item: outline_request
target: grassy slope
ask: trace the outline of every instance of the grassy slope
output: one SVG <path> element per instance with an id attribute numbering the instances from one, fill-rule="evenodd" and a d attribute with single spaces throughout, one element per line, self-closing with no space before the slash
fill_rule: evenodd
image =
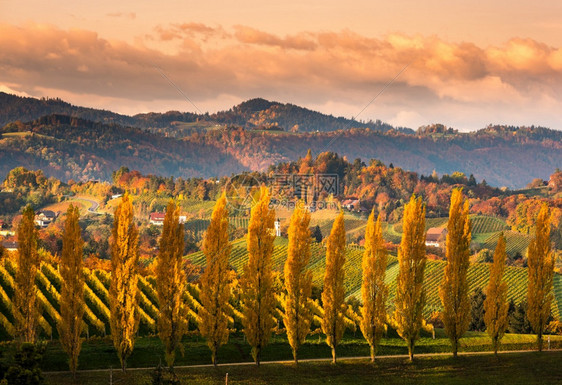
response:
<path id="1" fill-rule="evenodd" d="M 436 384 L 509 384 L 513 385 L 524 384 L 557 384 L 562 376 L 562 369 L 558 363 L 562 358 L 562 352 L 550 352 L 545 354 L 526 353 L 502 355 L 498 361 L 490 355 L 461 357 L 456 360 L 450 357 L 427 357 L 419 358 L 412 364 L 402 359 L 388 359 L 380 360 L 373 366 L 365 360 L 359 361 L 342 361 L 335 366 L 327 363 L 302 363 L 297 367 L 291 364 L 264 365 L 258 369 L 254 366 L 178 369 L 177 373 L 182 383 L 213 384 L 224 384 L 228 372 L 228 384 L 254 385 L 269 384 L 316 384 L 323 385 L 327 383 L 342 384 Z M 149 372 L 127 372 L 126 374 L 114 371 L 113 378 L 121 384 L 150 384 Z M 78 373 L 77 384 L 93 384 L 108 383 L 109 376 L 107 372 L 97 373 Z M 63 385 L 72 383 L 70 374 L 52 374 L 47 376 L 47 384 Z"/>
<path id="2" fill-rule="evenodd" d="M 79 362 L 79 369 L 91 369 L 119 367 L 117 355 L 109 338 L 95 338 L 84 342 Z M 128 362 L 128 367 L 149 367 L 156 366 L 160 360 L 164 363 L 163 347 L 158 337 L 141 337 L 136 340 L 134 351 Z M 177 354 L 176 366 L 210 364 L 210 352 L 204 340 L 196 335 L 183 338 L 185 355 Z M 219 363 L 252 362 L 250 347 L 241 333 L 231 335 L 228 343 L 219 349 L 217 358 Z M 369 346 L 359 333 L 348 332 L 338 346 L 337 351 L 338 357 L 369 356 Z M 284 335 L 273 335 L 268 345 L 263 349 L 262 361 L 290 360 L 292 356 L 291 349 Z M 429 336 L 421 337 L 416 344 L 415 352 L 419 354 L 424 353 L 450 353 L 450 344 L 442 329 L 436 329 L 436 340 Z M 299 351 L 300 359 L 325 358 L 332 357 L 323 335 L 310 335 Z M 48 341 L 48 348 L 42 365 L 45 370 L 68 370 L 66 355 L 57 340 Z M 490 340 L 486 333 L 476 332 L 468 332 L 461 340 L 461 352 L 490 351 Z M 507 333 L 502 341 L 501 350 L 535 349 L 535 335 L 520 335 Z M 378 355 L 408 354 L 405 341 L 395 335 L 381 340 Z M 562 336 L 551 336 L 551 348 L 562 348 Z M 13 349 L 13 345 L 3 345 L 3 349 L 7 351 Z"/>
<path id="3" fill-rule="evenodd" d="M 551 351 L 540 354 L 535 352 L 504 354 L 497 359 L 491 355 L 482 355 L 460 356 L 457 360 L 448 355 L 440 356 L 418 357 L 413 364 L 402 358 L 379 358 L 374 366 L 366 360 L 341 360 L 335 366 L 325 362 L 301 362 L 297 368 L 292 363 L 263 365 L 259 369 L 255 365 L 241 366 L 223 366 L 216 368 L 195 368 L 175 369 L 183 383 L 212 384 L 224 384 L 227 372 L 229 384 L 323 384 L 327 383 L 348 384 L 378 383 L 385 384 L 523 384 L 557 384 L 562 376 L 562 367 L 558 364 L 562 358 L 562 351 Z M 115 369 L 112 378 L 122 384 L 148 384 L 150 380 L 150 371 L 130 371 L 125 374 Z M 78 373 L 76 383 L 85 384 L 109 383 L 109 371 L 100 372 Z M 72 383 L 72 376 L 67 372 L 46 374 L 47 384 L 63 385 Z M 157 356 L 152 355 L 152 362 L 156 361 Z M 118 367 L 118 363 L 114 361 L 114 367 Z"/>

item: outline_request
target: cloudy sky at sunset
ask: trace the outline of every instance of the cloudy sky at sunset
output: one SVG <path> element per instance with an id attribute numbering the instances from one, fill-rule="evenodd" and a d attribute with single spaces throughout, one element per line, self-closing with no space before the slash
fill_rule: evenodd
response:
<path id="1" fill-rule="evenodd" d="M 237 1 L 103 1 L 89 2 L 0 0 L 0 91 L 39 97 L 59 97 L 74 104 L 107 109 L 127 114 L 142 112 L 175 110 L 196 112 L 224 110 L 248 98 L 259 97 L 296 104 L 330 114 L 367 120 L 380 119 L 395 125 L 416 128 L 422 124 L 441 123 L 463 130 L 476 130 L 489 124 L 540 125 L 562 130 L 562 2 L 554 0 L 536 2 L 515 0 L 484 3 L 479 1 L 297 1 L 270 2 L 249 0 Z M 192 106 L 178 89 L 194 102 Z M 362 109 L 385 88 L 367 108 Z"/>

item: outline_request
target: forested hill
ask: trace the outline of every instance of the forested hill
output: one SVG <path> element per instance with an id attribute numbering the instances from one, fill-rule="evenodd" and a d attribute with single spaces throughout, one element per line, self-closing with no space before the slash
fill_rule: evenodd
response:
<path id="1" fill-rule="evenodd" d="M 368 163 L 371 158 L 425 175 L 431 174 L 434 170 L 440 175 L 461 172 L 474 175 L 478 181 L 485 180 L 493 186 L 523 187 L 535 178 L 547 179 L 562 163 L 562 132 L 540 128 L 489 127 L 474 133 L 464 134 L 432 129 L 425 130 L 417 135 L 403 134 L 395 131 L 381 132 L 368 129 L 355 129 L 321 133 L 277 134 L 231 127 L 198 133 L 182 139 L 167 137 L 136 128 L 126 127 L 115 124 L 104 124 L 62 115 L 49 115 L 27 123 L 9 123 L 0 130 L 0 178 L 4 178 L 10 169 L 21 166 L 31 169 L 43 169 L 48 176 L 55 176 L 63 180 L 109 179 L 112 171 L 124 166 L 149 174 L 182 177 L 204 176 L 226 176 L 248 170 L 266 170 L 270 165 L 299 159 L 310 149 L 314 156 L 327 151 L 338 153 L 351 161 L 359 158 Z"/>
<path id="2" fill-rule="evenodd" d="M 257 98 L 246 101 L 228 110 L 210 114 L 196 114 L 187 112 L 169 111 L 165 113 L 146 113 L 129 116 L 114 113 L 110 111 L 81 107 L 72 105 L 59 99 L 38 99 L 27 97 L 22 97 L 0 92 L 0 126 L 19 120 L 24 122 L 37 119 L 43 116 L 53 114 L 62 114 L 103 123 L 112 123 L 128 126 L 133 126 L 163 133 L 169 136 L 180 136 L 189 135 L 194 131 L 214 125 L 229 126 L 233 125 L 251 129 L 280 130 L 302 132 L 323 132 L 354 128 L 364 128 L 368 127 L 374 130 L 385 131 L 395 129 L 390 125 L 380 121 L 370 122 L 360 122 L 353 120 L 324 114 L 291 104 L 284 104 Z M 402 132 L 414 133 L 409 129 L 401 129 Z M 189 129 L 185 130 L 185 122 Z"/>
<path id="3" fill-rule="evenodd" d="M 71 116 L 102 123 L 114 123 L 122 125 L 135 126 L 136 120 L 128 116 L 117 114 L 111 111 L 75 106 L 57 98 L 47 98 L 38 99 L 30 97 L 21 97 L 5 93 L 0 91 L 0 127 L 12 122 L 19 121 L 25 122 L 37 119 L 45 115 L 58 114 Z"/>
<path id="4" fill-rule="evenodd" d="M 203 140 L 208 143 L 213 143 L 232 154 L 249 169 L 262 170 L 271 164 L 293 160 L 303 156 L 311 148 L 313 156 L 326 151 L 335 152 L 351 160 L 359 158 L 365 161 L 374 159 L 425 175 L 430 175 L 435 170 L 439 175 L 448 174 L 459 171 L 468 175 L 472 174 L 480 181 L 484 179 L 493 186 L 516 188 L 523 187 L 535 178 L 547 179 L 554 170 L 562 165 L 562 132 L 552 130 L 531 128 L 514 130 L 504 127 L 490 127 L 474 133 L 449 135 L 406 135 L 394 132 L 383 133 L 364 129 L 343 130 L 338 132 L 291 135 L 264 135 L 245 130 L 214 131 L 190 140 Z"/>
<path id="5" fill-rule="evenodd" d="M 235 157 L 210 143 L 204 145 L 194 142 L 178 140 L 150 133 L 137 128 L 125 127 L 113 124 L 104 124 L 62 115 L 49 115 L 28 123 L 12 123 L 0 130 L 0 179 L 4 179 L 10 169 L 21 166 L 31 169 L 42 169 L 47 176 L 54 176 L 64 181 L 71 179 L 78 180 L 87 180 L 96 179 L 111 180 L 111 172 L 123 165 L 148 173 L 160 175 L 189 176 L 229 175 L 245 168 Z"/>

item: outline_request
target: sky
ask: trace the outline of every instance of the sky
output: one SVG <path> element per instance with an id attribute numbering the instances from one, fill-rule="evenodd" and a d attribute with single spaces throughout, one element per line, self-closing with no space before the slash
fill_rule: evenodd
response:
<path id="1" fill-rule="evenodd" d="M 332 115 L 368 121 L 378 119 L 399 126 L 414 128 L 427 124 L 440 123 L 464 131 L 480 129 L 490 124 L 533 125 L 562 129 L 562 4 L 559 0 L 527 1 L 516 0 L 480 1 L 332 1 L 287 0 L 276 3 L 250 0 L 228 1 L 103 1 L 89 2 L 0 0 L 0 91 L 35 97 L 58 97 L 75 104 L 129 114 L 174 110 L 194 112 L 212 112 L 226 110 L 245 100 L 257 97 L 298 105 Z"/>

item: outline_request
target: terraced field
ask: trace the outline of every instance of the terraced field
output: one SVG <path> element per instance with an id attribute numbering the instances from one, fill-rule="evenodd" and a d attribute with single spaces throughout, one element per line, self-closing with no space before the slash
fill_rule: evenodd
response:
<path id="1" fill-rule="evenodd" d="M 517 254 L 524 255 L 531 239 L 529 235 L 522 234 L 518 232 L 512 231 L 504 231 L 504 235 L 506 239 L 506 253 L 512 257 Z M 483 241 L 482 247 L 487 249 L 494 250 L 497 244 L 500 232 L 491 235 Z"/>
<path id="2" fill-rule="evenodd" d="M 109 318 L 110 320 L 109 297 L 108 292 L 111 278 L 109 273 L 101 270 L 92 270 L 84 269 L 85 283 L 85 292 L 84 337 L 103 336 L 110 333 Z M 38 297 L 42 314 L 40 318 L 39 327 L 40 337 L 49 339 L 57 337 L 57 323 L 60 318 L 60 295 L 61 277 L 56 266 L 48 263 L 42 263 L 37 275 Z M 7 258 L 0 262 L 0 340 L 11 340 L 14 336 L 14 317 L 12 312 L 14 291 L 15 263 Z M 139 335 L 151 335 L 156 333 L 156 320 L 159 313 L 157 295 L 155 289 L 157 280 L 152 276 L 144 277 L 140 276 L 138 284 L 138 290 L 140 321 Z M 197 314 L 200 307 L 199 297 L 200 289 L 196 284 L 188 284 L 182 298 L 188 312 L 190 330 L 196 330 L 199 319 Z M 229 303 L 231 315 L 229 321 L 229 327 L 236 329 L 241 328 L 242 315 L 239 306 L 239 302 L 234 292 Z M 316 300 L 313 304 L 314 319 L 313 324 L 313 330 L 319 331 L 320 323 L 324 311 Z M 346 315 L 345 321 L 348 328 L 356 331 L 358 316 L 350 308 Z M 276 297 L 276 307 L 273 317 L 281 324 L 283 315 L 281 297 Z M 234 248 L 233 256 L 240 254 L 240 245 Z M 244 258 L 238 258 L 241 262 Z"/>
<path id="3" fill-rule="evenodd" d="M 84 336 L 102 336 L 110 333 L 109 322 L 110 314 L 108 293 L 110 282 L 110 274 L 101 270 L 85 270 L 85 301 L 86 305 L 84 318 L 85 328 Z M 60 316 L 60 294 L 61 278 L 56 266 L 43 262 L 37 275 L 38 297 L 41 305 L 42 313 L 39 324 L 40 334 L 43 338 L 53 338 L 57 336 L 56 324 Z M 12 339 L 14 332 L 12 306 L 14 291 L 15 263 L 9 259 L 0 260 L 0 340 Z M 158 302 L 155 290 L 156 281 L 153 276 L 139 278 L 140 335 L 155 334 L 158 314 Z M 438 288 L 443 276 L 444 261 L 427 261 L 424 286 L 427 293 L 427 304 L 424 312 L 427 317 L 434 311 L 441 310 Z M 347 252 L 345 288 L 347 296 L 354 296 L 360 298 L 362 247 L 349 247 Z M 527 287 L 527 273 L 525 268 L 507 267 L 505 278 L 508 284 L 508 297 L 517 303 L 525 298 Z M 325 248 L 321 245 L 314 243 L 309 267 L 313 273 L 313 280 L 316 285 L 321 286 L 325 267 Z M 198 285 L 189 284 L 183 296 L 184 303 L 189 310 L 190 328 L 195 330 L 198 320 L 197 312 L 200 306 Z M 469 270 L 469 283 L 471 291 L 478 287 L 484 288 L 489 278 L 488 264 L 472 264 Z M 399 267 L 397 257 L 390 255 L 385 280 L 390 287 L 388 307 L 392 311 L 396 288 L 396 278 Z M 234 269 L 240 273 L 247 258 L 246 243 L 242 240 L 234 243 L 230 261 Z M 281 272 L 287 253 L 287 240 L 277 238 L 273 258 L 275 271 Z M 555 317 L 559 317 L 562 306 L 562 275 L 555 275 L 553 291 L 555 295 L 552 311 Z M 230 320 L 231 327 L 239 328 L 241 324 L 241 314 L 234 295 L 230 302 L 232 316 Z M 314 328 L 318 329 L 323 311 L 317 301 L 314 306 Z M 349 309 L 345 323 L 354 330 L 357 326 L 357 315 Z M 195 264 L 204 265 L 205 261 L 202 252 L 188 256 Z M 281 308 L 281 299 L 278 297 L 275 318 L 280 321 L 282 317 Z"/>
<path id="4" fill-rule="evenodd" d="M 424 312 L 427 317 L 434 311 L 440 311 L 442 307 L 438 292 L 438 288 L 443 278 L 445 262 L 441 261 L 427 260 L 424 285 L 427 295 L 427 300 Z M 362 271 L 361 266 L 361 261 L 363 254 L 363 248 L 357 247 L 348 247 L 345 268 L 346 274 L 344 284 L 347 297 L 354 296 L 359 299 L 362 297 L 360 292 Z M 527 290 L 527 272 L 525 268 L 507 266 L 505 274 L 505 279 L 508 285 L 508 299 L 512 299 L 517 303 L 525 299 Z M 321 287 L 325 268 L 325 248 L 321 245 L 314 243 L 312 247 L 311 260 L 308 267 L 312 271 L 314 284 Z M 469 269 L 468 277 L 470 293 L 478 287 L 484 289 L 489 279 L 489 264 L 472 264 Z M 399 266 L 396 256 L 390 255 L 385 280 L 390 287 L 388 306 L 392 309 L 396 290 L 396 278 Z M 230 265 L 241 274 L 243 266 L 247 261 L 246 245 L 242 240 L 234 245 L 230 260 Z M 273 256 L 273 266 L 276 271 L 282 272 L 284 262 L 287 257 L 287 241 L 283 238 L 277 238 Z M 556 274 L 554 286 L 555 301 L 552 310 L 554 316 L 559 317 L 562 306 L 562 276 Z M 194 263 L 201 266 L 205 264 L 204 254 L 196 253 L 187 257 Z"/>

